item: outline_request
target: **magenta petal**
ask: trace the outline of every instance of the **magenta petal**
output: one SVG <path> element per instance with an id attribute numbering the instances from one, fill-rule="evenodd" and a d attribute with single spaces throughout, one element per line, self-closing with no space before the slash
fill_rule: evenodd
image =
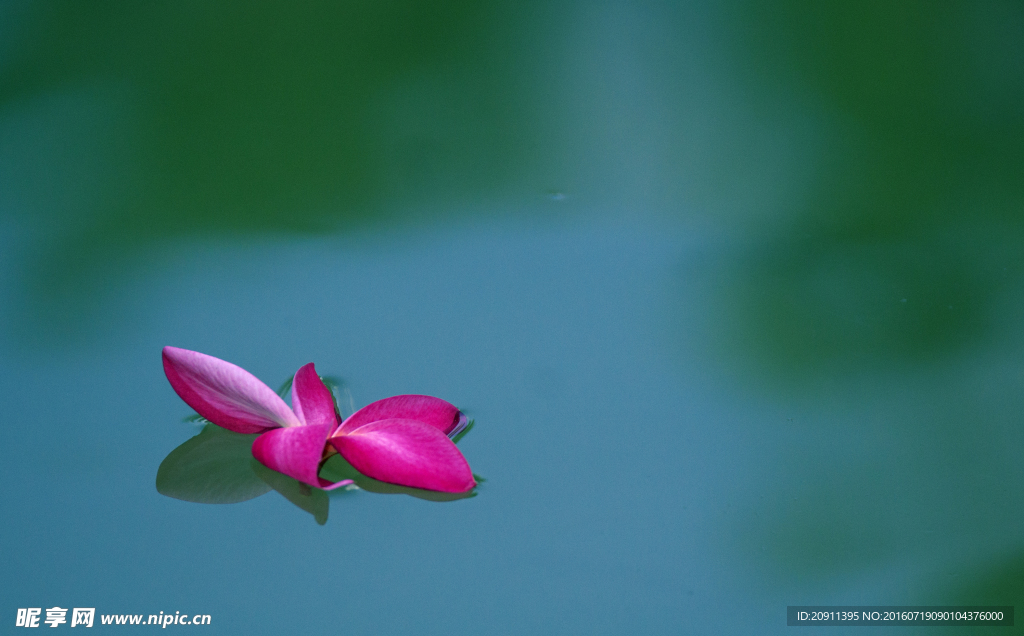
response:
<path id="1" fill-rule="evenodd" d="M 432 426 L 447 436 L 459 423 L 461 414 L 454 405 L 435 397 L 419 395 L 401 395 L 380 400 L 361 408 L 344 421 L 340 429 L 341 433 L 349 433 L 371 422 L 388 419 L 404 419 L 413 420 Z"/>
<path id="2" fill-rule="evenodd" d="M 176 393 L 201 416 L 226 429 L 244 434 L 259 433 L 271 428 L 295 426 L 301 424 L 286 403 L 272 390 L 251 374 L 238 366 L 205 354 L 168 346 L 164 347 L 162 356 L 165 373 Z"/>
<path id="3" fill-rule="evenodd" d="M 292 407 L 298 419 L 306 425 L 330 425 L 332 433 L 337 426 L 339 421 L 335 411 L 335 405 L 330 390 L 325 386 L 316 372 L 313 362 L 300 368 L 294 377 L 292 387 Z"/>
<path id="4" fill-rule="evenodd" d="M 377 480 L 409 487 L 445 492 L 466 492 L 476 485 L 468 463 L 454 444 L 442 431 L 418 421 L 407 419 L 385 419 L 366 424 L 352 432 L 335 434 L 330 441 L 344 458 L 362 473 Z"/>
<path id="5" fill-rule="evenodd" d="M 271 469 L 289 476 L 311 486 L 328 489 L 345 484 L 339 483 L 334 484 L 318 477 L 318 473 L 323 453 L 331 428 L 330 424 L 322 424 L 273 429 L 256 438 L 252 446 L 252 454 L 261 463 Z"/>

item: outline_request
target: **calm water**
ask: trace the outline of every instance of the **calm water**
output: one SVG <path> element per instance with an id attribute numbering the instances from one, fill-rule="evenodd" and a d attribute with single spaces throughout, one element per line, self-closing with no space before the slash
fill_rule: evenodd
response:
<path id="1" fill-rule="evenodd" d="M 185 8 L 8 3 L 0 10 L 0 382 L 7 396 L 0 537 L 2 621 L 14 622 L 18 607 L 97 607 L 97 614 L 210 613 L 210 633 L 265 634 L 311 630 L 364 634 L 783 634 L 786 605 L 1024 604 L 1024 428 L 1024 178 L 1024 12 L 1013 2 L 830 8 L 792 0 L 770 7 L 607 3 L 324 5 L 302 10 L 217 3 Z M 459 447 L 484 482 L 474 498 L 444 503 L 361 491 L 333 494 L 325 526 L 275 492 L 237 505 L 202 505 L 161 496 L 153 483 L 162 458 L 199 431 L 163 376 L 159 355 L 164 344 L 198 350 L 239 364 L 275 388 L 305 362 L 344 380 L 356 406 L 403 392 L 435 395 L 461 406 L 477 423 Z"/>

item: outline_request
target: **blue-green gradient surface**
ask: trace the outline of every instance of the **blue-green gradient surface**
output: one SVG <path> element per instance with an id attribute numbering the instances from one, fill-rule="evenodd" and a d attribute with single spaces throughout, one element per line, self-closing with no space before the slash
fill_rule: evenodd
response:
<path id="1" fill-rule="evenodd" d="M 96 607 L 98 614 L 210 613 L 217 634 L 784 634 L 787 605 L 1024 605 L 1024 9 L 1019 2 L 598 2 L 404 2 L 252 3 L 8 2 L 0 5 L 0 384 L 5 398 L 0 493 L 0 623 L 13 627 L 18 607 Z M 159 352 L 165 344 L 196 350 L 239 364 L 275 389 L 304 363 L 344 380 L 356 407 L 394 394 L 432 394 L 460 406 L 476 423 L 459 447 L 484 481 L 473 498 L 442 503 L 360 490 L 332 495 L 326 525 L 275 492 L 229 506 L 189 503 L 158 494 L 154 481 L 162 459 L 200 430 L 163 375 Z"/>

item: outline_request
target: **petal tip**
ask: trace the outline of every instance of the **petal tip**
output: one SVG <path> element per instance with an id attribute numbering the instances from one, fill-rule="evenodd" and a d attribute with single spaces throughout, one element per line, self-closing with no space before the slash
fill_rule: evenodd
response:
<path id="1" fill-rule="evenodd" d="M 326 424 L 330 426 L 332 433 L 340 423 L 335 408 L 334 396 L 317 374 L 314 363 L 310 362 L 301 367 L 295 374 L 292 385 L 292 409 L 300 421 L 305 425 L 317 425 Z"/>

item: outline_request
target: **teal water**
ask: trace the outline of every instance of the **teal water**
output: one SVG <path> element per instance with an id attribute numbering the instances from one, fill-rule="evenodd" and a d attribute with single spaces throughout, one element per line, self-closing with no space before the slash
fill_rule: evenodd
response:
<path id="1" fill-rule="evenodd" d="M 1013 604 L 1024 595 L 1022 428 L 1024 127 L 1024 15 L 1016 2 L 840 6 L 793 1 L 768 6 L 636 3 L 312 5 L 306 10 L 272 7 L 7 4 L 0 11 L 0 380 L 7 400 L 1 494 L 2 611 L 12 623 L 18 607 L 97 607 L 97 614 L 211 614 L 211 633 L 267 634 L 319 630 L 357 634 L 782 633 L 787 605 Z M 447 503 L 359 490 L 331 495 L 325 525 L 274 491 L 244 503 L 204 506 L 157 493 L 156 470 L 168 453 L 200 431 L 163 376 L 159 355 L 164 344 L 198 350 L 238 364 L 275 388 L 305 362 L 345 381 L 356 407 L 398 393 L 434 394 L 463 408 L 477 424 L 459 446 L 483 481 L 476 497 Z"/>

